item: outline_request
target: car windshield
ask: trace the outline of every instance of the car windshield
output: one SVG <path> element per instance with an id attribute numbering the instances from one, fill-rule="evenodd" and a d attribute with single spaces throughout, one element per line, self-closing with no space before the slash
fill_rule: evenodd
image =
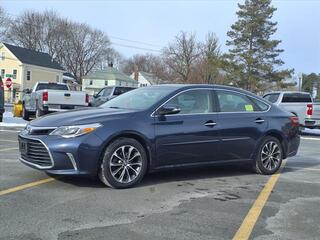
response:
<path id="1" fill-rule="evenodd" d="M 143 87 L 128 92 L 121 95 L 101 105 L 100 107 L 107 108 L 115 108 L 128 109 L 143 110 L 147 109 L 156 103 L 162 98 L 166 96 L 171 93 L 174 89 L 173 88 L 147 87 Z"/>
<path id="2" fill-rule="evenodd" d="M 263 97 L 265 99 L 271 102 L 271 103 L 275 103 L 277 101 L 280 94 L 278 93 L 271 93 L 273 94 L 268 94 Z"/>

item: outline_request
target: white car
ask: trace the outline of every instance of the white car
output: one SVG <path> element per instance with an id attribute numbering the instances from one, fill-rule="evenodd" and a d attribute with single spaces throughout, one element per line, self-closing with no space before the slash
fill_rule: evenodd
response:
<path id="1" fill-rule="evenodd" d="M 312 128 L 320 128 L 320 103 L 314 103 L 311 96 L 309 92 L 282 91 L 277 92 L 272 92 L 264 95 L 263 98 L 285 110 L 292 113 L 297 116 L 298 116 L 300 125 L 303 127 Z"/>

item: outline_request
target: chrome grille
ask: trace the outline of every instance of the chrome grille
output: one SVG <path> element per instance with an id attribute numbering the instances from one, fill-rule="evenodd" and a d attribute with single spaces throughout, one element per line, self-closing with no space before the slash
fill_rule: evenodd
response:
<path id="1" fill-rule="evenodd" d="M 52 167 L 53 163 L 51 159 L 50 153 L 48 151 L 46 147 L 40 140 L 25 138 L 19 137 L 19 149 L 21 154 L 21 158 L 25 161 L 36 166 L 45 168 L 48 167 Z"/>

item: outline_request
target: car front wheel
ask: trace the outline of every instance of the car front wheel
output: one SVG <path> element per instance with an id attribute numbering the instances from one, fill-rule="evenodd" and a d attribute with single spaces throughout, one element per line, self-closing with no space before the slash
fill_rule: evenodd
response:
<path id="1" fill-rule="evenodd" d="M 128 138 L 119 138 L 113 142 L 106 148 L 99 172 L 99 177 L 102 182 L 108 186 L 115 188 L 129 188 L 135 185 L 141 181 L 146 172 L 147 168 L 147 157 L 146 152 L 144 148 L 139 142 L 134 139 Z"/>
<path id="2" fill-rule="evenodd" d="M 283 157 L 282 147 L 280 141 L 276 138 L 270 136 L 265 138 L 259 148 L 259 149 L 254 166 L 255 171 L 260 174 L 264 174 L 268 175 L 273 174 L 278 171 L 282 163 Z"/>

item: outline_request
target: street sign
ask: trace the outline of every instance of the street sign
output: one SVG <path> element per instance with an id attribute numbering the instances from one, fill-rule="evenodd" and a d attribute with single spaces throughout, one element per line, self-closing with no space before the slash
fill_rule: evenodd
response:
<path id="1" fill-rule="evenodd" d="M 11 88 L 12 86 L 12 82 L 11 78 L 7 78 L 5 84 L 7 88 Z"/>

